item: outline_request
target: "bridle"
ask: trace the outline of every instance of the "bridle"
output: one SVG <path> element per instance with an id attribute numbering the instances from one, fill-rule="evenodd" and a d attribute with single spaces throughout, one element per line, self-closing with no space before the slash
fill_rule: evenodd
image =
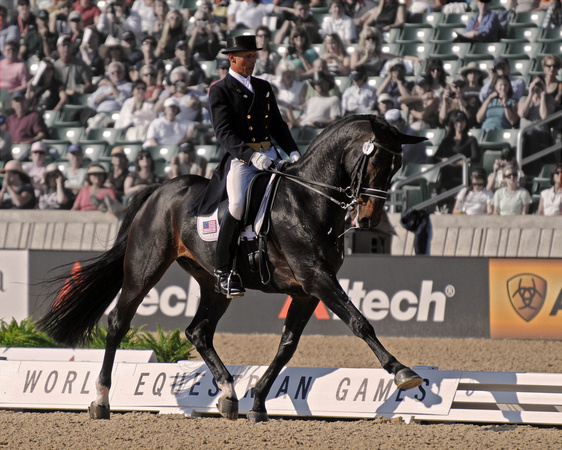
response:
<path id="1" fill-rule="evenodd" d="M 362 202 L 360 196 L 366 196 L 386 200 L 388 196 L 388 190 L 384 190 L 362 187 L 362 182 L 368 161 L 376 153 L 374 149 L 381 149 L 392 154 L 392 166 L 397 155 L 401 157 L 401 152 L 396 151 L 376 141 L 375 133 L 364 143 L 362 149 L 362 154 L 355 164 L 351 176 L 351 185 L 345 188 L 303 178 L 298 176 L 285 173 L 274 169 L 270 171 L 311 190 L 328 199 L 339 206 L 343 209 L 348 209 Z M 326 193 L 321 191 L 312 186 L 317 186 L 327 188 L 337 192 L 345 194 L 350 202 L 340 201 Z"/>

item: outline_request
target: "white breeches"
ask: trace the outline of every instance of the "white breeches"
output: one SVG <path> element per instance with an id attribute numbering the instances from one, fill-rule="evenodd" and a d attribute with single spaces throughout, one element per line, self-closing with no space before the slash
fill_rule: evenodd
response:
<path id="1" fill-rule="evenodd" d="M 231 161 L 230 169 L 227 177 L 227 181 L 226 185 L 227 189 L 229 213 L 236 219 L 240 221 L 243 217 L 247 190 L 252 179 L 259 170 L 252 165 L 246 165 L 236 158 Z M 271 146 L 265 154 L 276 162 L 280 161 L 274 146 Z"/>

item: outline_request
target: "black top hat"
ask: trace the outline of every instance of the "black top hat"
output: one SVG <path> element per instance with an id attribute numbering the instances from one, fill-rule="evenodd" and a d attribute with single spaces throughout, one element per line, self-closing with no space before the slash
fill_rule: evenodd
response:
<path id="1" fill-rule="evenodd" d="M 221 51 L 221 53 L 225 54 L 237 52 L 252 51 L 259 51 L 263 48 L 258 48 L 256 44 L 256 39 L 255 35 L 239 35 L 241 36 L 229 37 L 227 39 L 227 48 Z"/>

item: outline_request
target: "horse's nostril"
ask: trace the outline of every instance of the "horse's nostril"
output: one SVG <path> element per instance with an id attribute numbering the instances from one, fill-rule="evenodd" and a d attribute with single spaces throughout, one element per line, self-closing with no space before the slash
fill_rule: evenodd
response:
<path id="1" fill-rule="evenodd" d="M 359 227 L 362 229 L 369 229 L 370 227 L 370 222 L 369 218 L 364 217 L 359 220 Z"/>

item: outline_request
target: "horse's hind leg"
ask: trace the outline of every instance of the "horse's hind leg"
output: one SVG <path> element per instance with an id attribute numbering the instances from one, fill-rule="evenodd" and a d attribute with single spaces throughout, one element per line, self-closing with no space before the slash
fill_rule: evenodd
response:
<path id="1" fill-rule="evenodd" d="M 204 276 L 196 278 L 200 285 L 201 291 L 201 300 L 196 314 L 185 332 L 187 337 L 196 348 L 212 373 L 218 386 L 223 393 L 218 402 L 217 407 L 222 416 L 230 420 L 238 420 L 238 399 L 234 387 L 234 379 L 218 355 L 214 347 L 213 339 L 217 324 L 226 311 L 230 303 L 230 299 L 221 294 L 217 294 L 214 290 L 214 278 L 205 272 Z"/>
<path id="2" fill-rule="evenodd" d="M 250 422 L 260 422 L 267 421 L 268 417 L 265 405 L 266 398 L 275 380 L 284 366 L 290 361 L 296 350 L 303 331 L 319 302 L 318 299 L 311 297 L 293 297 L 285 322 L 280 344 L 276 355 L 273 361 L 254 388 L 254 401 L 253 406 L 247 417 Z"/>
<path id="3" fill-rule="evenodd" d="M 303 286 L 307 292 L 313 292 L 315 297 L 321 298 L 328 308 L 332 310 L 352 331 L 358 337 L 364 340 L 374 352 L 380 362 L 382 367 L 390 373 L 394 375 L 394 382 L 399 389 L 411 389 L 418 386 L 422 383 L 422 378 L 409 368 L 398 362 L 396 358 L 386 350 L 376 336 L 373 326 L 367 320 L 353 304 L 350 300 L 337 281 L 336 277 L 319 270 L 318 276 L 309 278 L 306 282 L 307 286 Z"/>
<path id="4" fill-rule="evenodd" d="M 149 255 L 143 254 L 141 246 L 132 245 L 128 248 L 135 248 L 127 254 L 125 262 L 125 275 L 121 293 L 117 305 L 110 313 L 108 317 L 108 328 L 105 352 L 101 370 L 96 383 L 97 396 L 89 408 L 90 417 L 94 419 L 110 419 L 109 391 L 111 386 L 111 376 L 117 349 L 130 328 L 131 322 L 139 306 L 149 291 L 158 281 L 173 261 L 172 252 L 168 249 L 153 250 Z"/>

